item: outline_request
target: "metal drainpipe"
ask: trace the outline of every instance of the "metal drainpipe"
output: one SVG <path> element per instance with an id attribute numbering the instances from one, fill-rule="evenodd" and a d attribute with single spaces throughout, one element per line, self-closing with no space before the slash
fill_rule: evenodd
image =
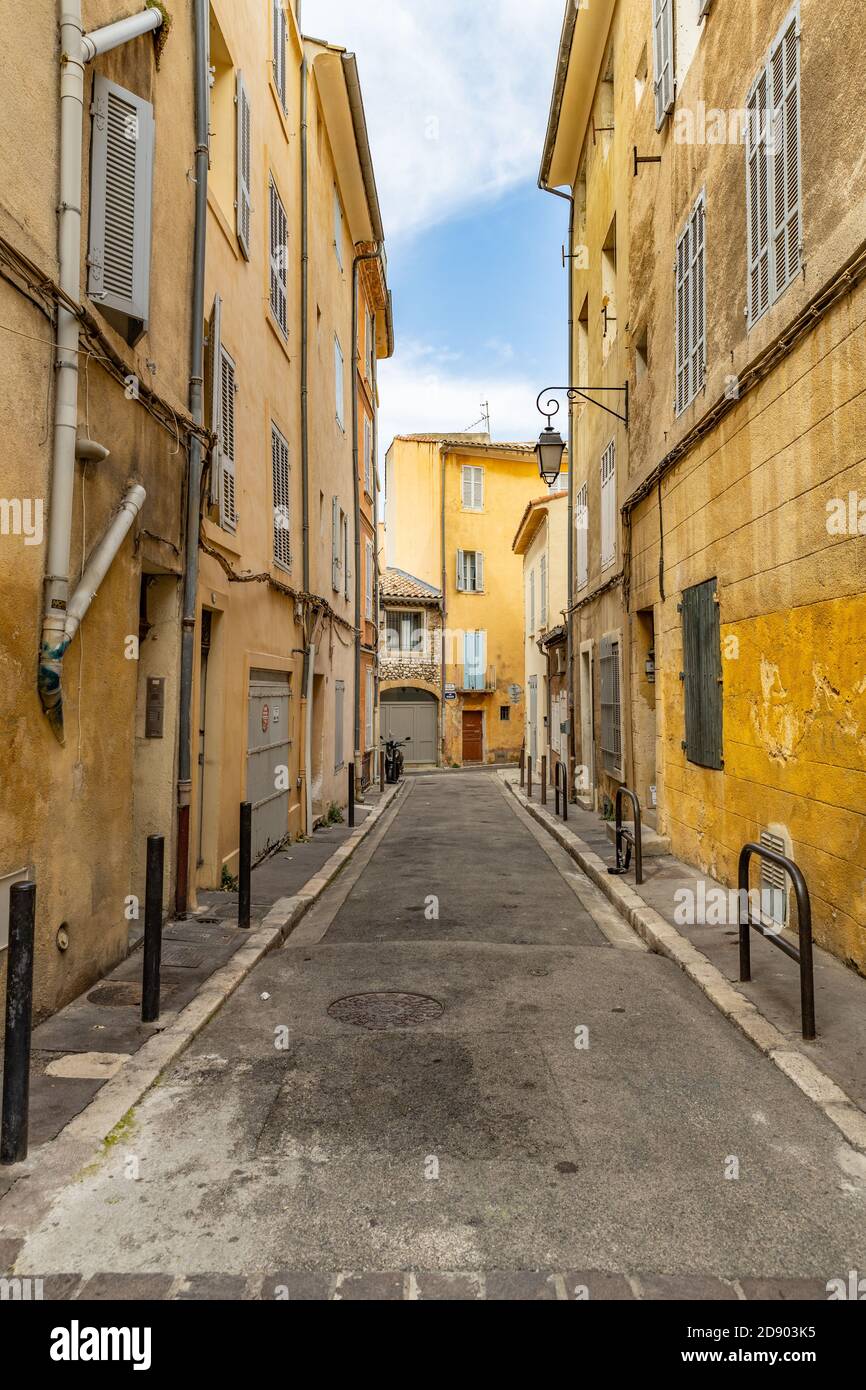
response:
<path id="1" fill-rule="evenodd" d="M 574 447 L 574 418 L 573 405 L 569 401 L 568 440 L 568 479 L 567 576 L 566 640 L 567 652 L 567 693 L 569 726 L 568 743 L 568 773 L 569 799 L 574 800 L 574 771 L 576 760 L 574 677 L 573 606 L 574 596 L 574 484 L 575 480 Z M 572 260 L 575 211 L 574 192 L 566 194 L 539 181 L 539 189 L 569 202 L 568 255 L 568 384 L 573 386 L 574 346 L 574 289 Z"/>
<path id="2" fill-rule="evenodd" d="M 374 593 L 373 606 L 375 630 L 374 685 L 374 737 L 377 731 L 378 722 L 375 718 L 375 711 L 378 707 L 380 682 L 379 667 L 379 653 L 381 628 L 379 548 L 378 511 L 378 396 L 377 371 L 377 358 L 374 350 L 372 362 L 373 424 L 373 516 L 374 538 Z M 374 740 L 374 752 L 376 756 L 372 772 L 374 781 L 378 764 L 378 742 Z"/>
<path id="3" fill-rule="evenodd" d="M 377 242 L 375 252 L 355 253 L 353 257 L 352 291 L 352 433 L 355 579 L 354 590 L 355 616 L 354 689 L 354 751 L 356 798 L 360 796 L 361 776 L 360 719 L 361 635 L 361 527 L 358 436 L 359 426 L 358 397 L 358 356 L 357 343 L 359 322 L 358 307 L 359 267 L 362 262 L 378 259 L 381 254 L 381 243 Z"/>
<path id="4" fill-rule="evenodd" d="M 187 496 L 179 710 L 177 808 L 176 910 L 180 914 L 187 912 L 189 895 L 190 811 L 192 780 L 192 710 L 201 497 L 202 445 L 196 435 L 190 438 Z M 194 18 L 195 32 L 195 214 L 189 396 L 190 413 L 197 425 L 203 422 L 204 293 L 207 214 L 209 85 L 207 66 L 209 19 L 208 0 L 195 0 Z"/>
<path id="5" fill-rule="evenodd" d="M 308 62 L 304 52 L 300 72 L 300 135 L 301 225 L 301 304 L 300 391 L 303 591 L 307 595 L 310 591 L 309 460 L 309 415 L 308 392 L 309 362 L 309 250 L 308 127 Z M 315 613 L 305 600 L 303 617 L 305 636 L 305 650 L 302 685 L 305 692 L 304 769 L 304 832 L 309 837 L 313 832 L 312 771 L 312 735 L 315 646 L 311 640 L 315 625 Z"/>

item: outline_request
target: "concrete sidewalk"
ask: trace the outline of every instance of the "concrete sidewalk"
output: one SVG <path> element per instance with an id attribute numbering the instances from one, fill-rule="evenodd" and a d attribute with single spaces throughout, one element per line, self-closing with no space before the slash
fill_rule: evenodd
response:
<path id="1" fill-rule="evenodd" d="M 610 888 L 621 885 L 626 899 L 631 895 L 654 911 L 672 928 L 706 957 L 790 1044 L 809 1058 L 866 1112 L 866 980 L 818 945 L 813 946 L 817 1040 L 807 1043 L 801 1037 L 799 975 L 797 964 L 755 932 L 751 933 L 752 981 L 739 982 L 738 929 L 734 923 L 719 925 L 688 925 L 676 920 L 677 893 L 683 890 L 696 895 L 701 884 L 704 901 L 713 888 L 727 892 L 725 885 L 667 853 L 643 858 L 644 884 L 635 886 L 634 860 L 627 875 L 608 879 Z M 569 804 L 567 825 L 557 821 L 560 832 L 579 843 L 567 846 L 571 853 L 584 851 L 596 856 L 607 867 L 615 865 L 615 850 L 603 818 Z M 539 781 L 533 778 L 532 810 L 554 817 L 553 791 L 549 788 L 546 806 L 542 808 Z M 524 802 L 527 788 L 520 789 L 518 773 L 503 776 Z M 797 946 L 796 934 L 785 933 L 786 939 Z"/>
<path id="2" fill-rule="evenodd" d="M 150 1040 L 168 1030 L 235 953 L 256 939 L 264 917 L 276 902 L 314 901 L 324 877 L 328 882 L 343 864 L 335 856 L 361 842 L 367 818 L 391 798 L 391 787 L 383 798 L 372 788 L 365 793 L 365 803 L 356 805 L 356 826 L 353 831 L 345 822 L 317 829 L 310 839 L 289 844 L 254 867 L 251 877 L 251 931 L 237 928 L 237 893 L 201 892 L 197 911 L 180 920 L 169 920 L 164 924 L 161 966 L 161 1016 L 157 1023 L 140 1022 L 143 916 L 130 927 L 130 954 L 104 978 L 32 1030 L 28 1164 L 39 1163 L 39 1150 L 59 1135 Z M 0 1196 L 6 1193 L 20 1175 L 23 1164 L 0 1168 Z M 0 1070 L 4 1060 L 0 1035 Z"/>

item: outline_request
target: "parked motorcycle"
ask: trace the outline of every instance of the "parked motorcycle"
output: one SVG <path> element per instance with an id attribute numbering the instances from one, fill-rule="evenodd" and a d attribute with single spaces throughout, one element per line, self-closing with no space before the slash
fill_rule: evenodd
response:
<path id="1" fill-rule="evenodd" d="M 393 739 L 386 740 L 383 738 L 379 740 L 385 745 L 385 775 L 387 784 L 396 784 L 403 776 L 404 758 L 401 747 L 401 741 Z M 412 739 L 406 738 L 402 743 L 409 743 Z"/>

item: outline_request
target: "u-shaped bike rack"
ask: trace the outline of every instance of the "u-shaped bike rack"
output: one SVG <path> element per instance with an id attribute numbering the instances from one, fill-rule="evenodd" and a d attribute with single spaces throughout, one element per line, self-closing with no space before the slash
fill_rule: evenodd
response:
<path id="1" fill-rule="evenodd" d="M 559 759 L 556 764 L 554 776 L 555 806 L 555 815 L 560 816 L 560 796 L 562 803 L 562 810 L 561 815 L 564 822 L 568 820 L 568 776 L 565 763 Z"/>
<path id="2" fill-rule="evenodd" d="M 629 787 L 621 786 L 617 789 L 615 804 L 615 835 L 616 865 L 608 868 L 608 873 L 614 875 L 624 875 L 630 867 L 632 847 L 635 853 L 635 884 L 643 883 L 641 809 L 637 795 Z M 628 797 L 632 803 L 634 829 L 632 830 L 622 824 L 622 797 Z M 623 857 L 623 844 L 626 851 Z"/>
<path id="3" fill-rule="evenodd" d="M 809 892 L 801 870 L 793 861 L 780 853 L 757 843 L 749 842 L 740 851 L 738 874 L 738 913 L 740 981 L 745 982 L 751 980 L 749 928 L 751 928 L 799 964 L 801 1003 L 801 1027 L 803 1040 L 813 1040 L 816 1036 L 815 1019 L 811 911 Z M 752 919 L 749 898 L 749 868 L 751 859 L 755 854 L 783 869 L 792 882 L 797 904 L 799 940 L 799 949 L 795 948 L 773 931 Z"/>

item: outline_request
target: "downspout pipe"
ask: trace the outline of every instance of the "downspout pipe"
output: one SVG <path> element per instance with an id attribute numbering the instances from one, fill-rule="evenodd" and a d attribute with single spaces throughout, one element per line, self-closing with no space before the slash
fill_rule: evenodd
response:
<path id="1" fill-rule="evenodd" d="M 310 593 L 309 454 L 309 185 L 308 117 L 309 101 L 308 90 L 309 68 L 305 51 L 300 66 L 300 204 L 301 208 L 300 385 L 301 477 L 302 501 L 302 554 L 303 588 L 305 594 Z M 305 652 L 302 682 L 306 697 L 304 739 L 304 801 L 305 813 L 304 832 L 309 837 L 313 832 L 312 766 L 312 739 L 314 672 L 316 648 L 312 639 L 316 614 L 306 606 L 304 617 L 305 631 Z"/>
<path id="2" fill-rule="evenodd" d="M 37 685 L 42 708 L 59 743 L 64 744 L 62 661 L 67 647 L 66 630 L 77 434 L 79 319 L 61 303 L 57 311 L 57 350 L 51 487 L 44 587 L 44 603 Z M 82 152 L 85 63 L 98 54 L 156 28 L 163 22 L 161 10 L 150 8 L 121 23 L 123 34 L 107 36 L 118 28 L 114 24 L 85 37 L 80 0 L 60 0 L 60 181 L 58 219 L 58 276 L 60 288 L 73 303 L 80 303 Z"/>
<path id="3" fill-rule="evenodd" d="M 193 678 L 199 562 L 199 537 L 201 501 L 202 443 L 194 434 L 190 439 L 186 506 L 184 579 L 181 632 L 181 659 L 178 728 L 176 907 L 178 914 L 187 912 L 189 895 L 190 808 L 192 783 L 192 718 Z M 209 41 L 209 0 L 195 0 L 194 19 L 195 32 L 194 83 L 195 117 L 195 205 L 190 355 L 189 408 L 196 425 L 203 422 L 204 299 L 207 219 L 209 95 L 208 53 Z"/>
<path id="4" fill-rule="evenodd" d="M 444 758 L 445 726 L 445 709 L 446 661 L 448 648 L 447 635 L 446 546 L 446 514 L 445 499 L 446 477 L 446 447 L 440 444 L 440 539 L 441 561 L 441 607 L 442 623 L 440 673 L 439 732 L 439 744 L 437 765 L 442 766 Z"/>
<path id="5" fill-rule="evenodd" d="M 146 499 L 146 491 L 141 484 L 131 484 L 118 511 L 111 521 L 104 535 L 91 554 L 68 606 L 65 627 L 65 642 L 67 646 L 73 639 L 100 586 L 140 511 Z"/>
<path id="6" fill-rule="evenodd" d="M 567 584 L 568 600 L 566 610 L 566 652 L 568 719 L 568 771 L 569 799 L 574 800 L 574 773 L 576 758 L 574 671 L 573 609 L 574 597 L 574 573 L 575 565 L 574 542 L 575 434 L 573 404 L 569 401 L 568 434 L 568 459 Z M 538 186 L 542 190 L 569 202 L 568 247 L 568 385 L 574 384 L 574 280 L 572 259 L 575 218 L 575 200 L 573 192 L 569 193 L 550 187 L 541 179 Z"/>
<path id="7" fill-rule="evenodd" d="M 355 618 L 354 685 L 354 752 L 356 797 L 360 794 L 361 772 L 361 720 L 360 716 L 361 696 L 362 635 L 361 532 L 359 457 L 358 363 L 359 295 L 360 263 L 380 259 L 382 243 L 378 242 L 373 252 L 355 253 L 353 259 L 352 292 L 352 441 L 355 573 L 354 594 Z"/>

